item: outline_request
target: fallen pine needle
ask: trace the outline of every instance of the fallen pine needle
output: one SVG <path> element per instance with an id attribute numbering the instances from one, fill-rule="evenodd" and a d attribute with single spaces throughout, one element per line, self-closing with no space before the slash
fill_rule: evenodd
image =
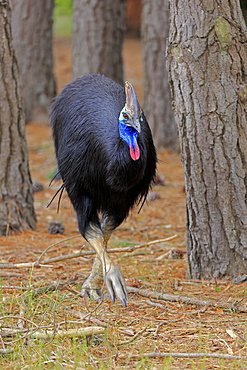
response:
<path id="1" fill-rule="evenodd" d="M 128 293 L 136 293 L 144 297 L 173 302 L 178 302 L 188 304 L 201 306 L 208 307 L 214 307 L 231 310 L 232 311 L 234 310 L 240 312 L 247 312 L 247 306 L 243 305 L 239 305 L 238 302 L 231 303 L 220 301 L 214 301 L 197 299 L 178 295 L 176 294 L 169 294 L 159 293 L 154 291 L 150 291 L 146 289 L 140 289 L 133 287 L 127 286 L 127 289 Z"/>
<path id="2" fill-rule="evenodd" d="M 124 345 L 130 344 L 131 343 L 137 339 L 139 337 L 146 331 L 147 327 L 144 328 L 140 331 L 135 334 L 131 339 L 124 341 L 120 342 L 119 345 L 119 346 Z"/>

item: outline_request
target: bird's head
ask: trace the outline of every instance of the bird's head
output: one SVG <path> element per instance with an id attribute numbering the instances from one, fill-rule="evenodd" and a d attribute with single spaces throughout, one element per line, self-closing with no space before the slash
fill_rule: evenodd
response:
<path id="1" fill-rule="evenodd" d="M 142 113 L 136 93 L 132 85 L 127 81 L 125 83 L 125 91 L 126 99 L 125 104 L 119 115 L 119 128 L 120 136 L 126 143 L 130 149 L 130 155 L 133 160 L 138 160 L 140 156 L 140 150 L 137 141 L 138 135 L 141 131 Z"/>

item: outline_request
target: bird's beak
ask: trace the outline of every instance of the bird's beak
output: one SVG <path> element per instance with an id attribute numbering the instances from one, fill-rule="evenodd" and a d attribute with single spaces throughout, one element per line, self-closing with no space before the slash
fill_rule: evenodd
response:
<path id="1" fill-rule="evenodd" d="M 139 118 L 137 119 L 133 120 L 131 124 L 132 127 L 137 131 L 138 131 L 139 134 L 141 132 L 141 128 L 139 120 Z"/>

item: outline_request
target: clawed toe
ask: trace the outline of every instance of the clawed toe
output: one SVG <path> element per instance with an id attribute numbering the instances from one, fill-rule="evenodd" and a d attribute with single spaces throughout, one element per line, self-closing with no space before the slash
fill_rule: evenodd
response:
<path id="1" fill-rule="evenodd" d="M 127 303 L 125 299 L 123 298 L 120 299 L 124 307 L 127 307 Z"/>
<path id="2" fill-rule="evenodd" d="M 105 282 L 105 286 L 107 290 L 113 303 L 117 298 L 126 308 L 127 304 L 126 302 L 128 297 L 125 281 L 118 267 L 109 259 L 105 265 L 105 259 L 103 269 L 100 261 L 96 256 L 92 269 L 91 273 L 82 286 L 82 291 L 80 295 L 89 297 L 98 302 L 102 301 L 102 288 L 104 285 L 103 281 Z M 106 299 L 107 295 L 104 296 Z"/>
<path id="3" fill-rule="evenodd" d="M 121 273 L 117 266 L 112 264 L 110 271 L 106 273 L 105 280 L 107 289 L 113 302 L 116 300 L 114 299 L 119 299 L 122 303 L 124 307 L 128 306 L 126 302 L 128 298 L 127 290 L 124 278 L 123 278 Z"/>
<path id="4" fill-rule="evenodd" d="M 96 302 L 100 302 L 102 299 L 101 287 L 103 283 L 102 277 L 102 273 L 97 274 L 94 272 L 95 273 L 91 273 L 87 279 L 85 281 L 82 286 L 81 295 L 84 297 L 88 297 L 96 301 Z"/>
<path id="5" fill-rule="evenodd" d="M 81 296 L 86 297 L 90 297 L 88 298 L 95 300 L 93 301 L 100 302 L 102 299 L 102 295 L 101 290 L 97 288 L 95 289 L 94 289 L 87 287 L 82 286 L 81 295 Z"/>
<path id="6" fill-rule="evenodd" d="M 125 282 L 121 274 L 121 273 L 117 267 L 116 267 L 106 274 L 105 278 L 105 282 L 109 295 L 108 294 L 104 296 L 105 298 L 110 297 L 113 303 L 117 298 L 121 301 L 124 307 L 128 306 L 126 302 L 128 298 Z M 97 280 L 92 279 L 92 276 L 89 276 L 82 286 L 81 296 L 90 298 L 97 302 L 102 301 L 102 292 Z M 103 281 L 102 284 L 103 286 Z"/>

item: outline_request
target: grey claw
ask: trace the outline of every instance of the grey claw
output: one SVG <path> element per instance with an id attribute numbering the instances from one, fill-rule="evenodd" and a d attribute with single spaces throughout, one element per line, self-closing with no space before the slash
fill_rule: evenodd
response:
<path id="1" fill-rule="evenodd" d="M 88 290 L 84 289 L 88 297 L 97 301 L 100 301 L 102 298 L 102 294 L 100 290 L 101 289 L 97 289 L 93 290 L 93 294 L 92 295 L 92 290 Z M 81 295 L 84 296 L 86 295 L 84 293 L 83 295 L 83 290 L 82 289 Z"/>
<path id="2" fill-rule="evenodd" d="M 126 301 L 128 298 L 125 282 L 120 271 L 116 265 L 115 265 L 113 266 L 112 266 L 110 271 L 106 273 L 105 280 L 106 286 L 111 298 L 112 302 L 114 302 L 116 298 L 120 300 L 125 308 L 127 306 Z"/>
<path id="3" fill-rule="evenodd" d="M 80 296 L 81 295 L 83 297 L 87 296 L 88 298 L 92 299 L 97 302 L 103 301 L 102 300 L 102 294 L 100 290 L 98 289 L 90 289 L 82 288 Z"/>
<path id="4" fill-rule="evenodd" d="M 122 298 L 121 301 L 124 307 L 128 307 L 127 306 L 126 300 Z"/>

